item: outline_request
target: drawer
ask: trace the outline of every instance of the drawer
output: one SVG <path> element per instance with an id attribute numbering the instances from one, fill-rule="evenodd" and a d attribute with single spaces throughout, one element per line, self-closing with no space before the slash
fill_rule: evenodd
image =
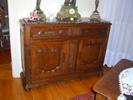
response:
<path id="1" fill-rule="evenodd" d="M 52 27 L 32 27 L 31 30 L 31 37 L 34 39 L 47 38 L 65 38 L 66 37 L 68 32 L 68 28 L 64 28 Z"/>
<path id="2" fill-rule="evenodd" d="M 104 29 L 99 28 L 101 29 L 95 28 L 90 28 L 92 29 L 88 28 L 80 28 L 79 31 L 80 31 L 80 35 L 84 36 L 95 37 L 106 37 L 107 35 L 106 29 L 102 28 Z"/>

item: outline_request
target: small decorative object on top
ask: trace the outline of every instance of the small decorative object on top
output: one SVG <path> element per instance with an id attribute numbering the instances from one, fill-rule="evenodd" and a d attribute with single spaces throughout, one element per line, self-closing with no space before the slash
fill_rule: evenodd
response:
<path id="1" fill-rule="evenodd" d="M 61 9 L 57 14 L 56 18 L 58 19 L 56 20 L 63 21 L 76 21 L 81 19 L 81 17 L 79 13 L 78 14 L 78 10 L 76 6 L 76 0 L 65 0 L 64 4 Z"/>
<path id="2" fill-rule="evenodd" d="M 46 17 L 43 12 L 40 8 L 40 6 L 41 0 L 37 0 L 36 5 L 36 9 L 32 12 L 31 12 L 30 16 L 29 21 L 46 21 Z"/>
<path id="3" fill-rule="evenodd" d="M 100 0 L 95 0 L 95 9 L 91 16 L 90 15 L 90 20 L 93 21 L 98 21 L 98 23 L 101 19 L 99 13 L 97 9 L 98 9 L 99 1 Z"/>

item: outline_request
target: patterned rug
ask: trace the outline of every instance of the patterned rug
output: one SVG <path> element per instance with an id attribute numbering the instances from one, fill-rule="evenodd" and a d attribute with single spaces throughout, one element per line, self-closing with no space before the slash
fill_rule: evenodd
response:
<path id="1" fill-rule="evenodd" d="M 92 93 L 85 93 L 87 94 L 82 94 L 74 97 L 73 96 L 71 100 L 94 100 L 94 94 Z"/>

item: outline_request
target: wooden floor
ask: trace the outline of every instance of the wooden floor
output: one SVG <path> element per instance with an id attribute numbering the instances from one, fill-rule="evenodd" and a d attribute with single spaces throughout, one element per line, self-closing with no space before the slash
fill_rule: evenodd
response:
<path id="1" fill-rule="evenodd" d="M 35 88 L 34 88 L 29 92 L 24 91 L 23 87 L 22 86 L 21 81 L 18 77 L 18 79 L 14 79 L 12 78 L 11 69 L 11 65 L 9 60 L 9 62 L 5 61 L 7 62 L 5 63 L 0 64 L 0 100 L 70 100 L 70 98 L 74 97 L 74 96 L 83 94 L 91 91 L 92 86 L 94 85 L 96 81 L 100 79 L 100 76 L 95 75 L 86 77 L 87 78 L 79 79 L 67 80 L 54 83 L 49 84 L 41 87 Z M 0 58 L 2 57 L 0 54 Z M 9 59 L 7 58 L 6 58 L 7 60 Z"/>
<path id="2" fill-rule="evenodd" d="M 0 48 L 0 64 L 9 64 L 11 61 L 10 50 L 9 49 L 1 50 Z"/>

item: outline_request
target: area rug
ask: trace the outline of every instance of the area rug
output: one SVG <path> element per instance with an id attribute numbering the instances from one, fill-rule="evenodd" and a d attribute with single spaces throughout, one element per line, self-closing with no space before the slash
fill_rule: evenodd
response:
<path id="1" fill-rule="evenodd" d="M 71 100 L 94 100 L 94 94 L 92 93 L 85 93 L 87 94 L 82 94 L 74 97 L 73 96 Z"/>

